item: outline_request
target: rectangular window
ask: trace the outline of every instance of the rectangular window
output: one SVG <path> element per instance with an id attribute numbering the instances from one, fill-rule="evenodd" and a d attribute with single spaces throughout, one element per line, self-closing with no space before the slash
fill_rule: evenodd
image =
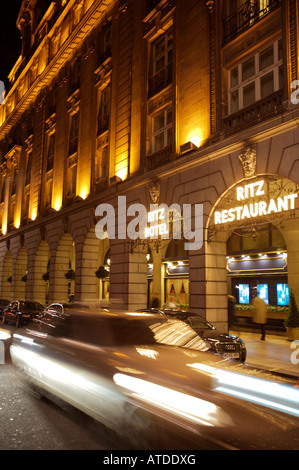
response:
<path id="1" fill-rule="evenodd" d="M 160 36 L 154 43 L 153 46 L 153 74 L 158 72 L 170 63 L 172 62 L 173 46 L 173 37 L 172 30 L 171 30 Z"/>
<path id="2" fill-rule="evenodd" d="M 77 171 L 77 159 L 73 156 L 74 157 L 69 157 L 67 163 L 68 166 L 67 171 L 67 196 L 69 197 L 73 197 L 76 195 L 76 191 Z"/>
<path id="3" fill-rule="evenodd" d="M 269 73 L 268 74 L 261 77 L 261 98 L 265 98 L 266 97 L 274 92 L 274 76 L 273 71 Z"/>
<path id="4" fill-rule="evenodd" d="M 107 145 L 99 148 L 97 152 L 96 164 L 95 171 L 95 179 L 96 183 L 97 183 L 104 179 L 108 177 L 109 159 L 109 146 Z"/>
<path id="5" fill-rule="evenodd" d="M 4 202 L 5 190 L 5 179 L 2 175 L 1 181 L 1 185 L 0 200 L 0 204 Z"/>
<path id="6" fill-rule="evenodd" d="M 153 152 L 156 152 L 172 144 L 172 108 L 168 108 L 163 110 L 158 114 L 152 118 L 153 138 Z"/>
<path id="7" fill-rule="evenodd" d="M 111 93 L 111 87 L 109 83 L 101 92 L 100 101 L 100 102 L 98 114 L 98 135 L 99 135 L 109 130 L 110 113 Z"/>
<path id="8" fill-rule="evenodd" d="M 172 82 L 172 72 L 173 50 L 173 34 L 171 29 L 164 34 L 160 36 L 156 40 L 152 45 L 149 75 L 149 96 L 152 96 L 153 94 L 157 93 L 167 86 Z"/>
<path id="9" fill-rule="evenodd" d="M 233 68 L 229 73 L 229 114 L 232 114 L 242 109 L 252 105 L 256 102 L 283 88 L 283 72 L 282 49 L 282 41 L 277 39 L 273 44 L 258 52 Z"/>
<path id="10" fill-rule="evenodd" d="M 26 173 L 25 186 L 29 185 L 31 181 L 31 176 L 32 158 L 32 152 L 30 151 L 27 155 L 26 169 Z"/>
<path id="11" fill-rule="evenodd" d="M 52 171 L 54 162 L 55 142 L 55 133 L 53 133 L 48 136 L 48 148 L 47 157 L 46 172 Z"/>
<path id="12" fill-rule="evenodd" d="M 15 167 L 13 170 L 12 184 L 11 189 L 11 196 L 15 195 L 16 194 L 17 184 L 17 171 Z"/>
<path id="13" fill-rule="evenodd" d="M 30 193 L 30 192 L 30 185 L 26 186 L 24 190 L 23 205 L 23 218 L 26 219 L 28 218 L 29 214 Z"/>
<path id="14" fill-rule="evenodd" d="M 71 155 L 77 152 L 78 144 L 79 123 L 79 113 L 77 112 L 71 116 L 70 136 L 69 137 L 69 155 Z"/>

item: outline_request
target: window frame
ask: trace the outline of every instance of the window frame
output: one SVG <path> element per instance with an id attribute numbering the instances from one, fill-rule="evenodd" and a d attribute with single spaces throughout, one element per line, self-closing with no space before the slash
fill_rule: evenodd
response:
<path id="1" fill-rule="evenodd" d="M 172 145 L 173 135 L 173 106 L 168 106 L 161 109 L 151 117 L 151 122 L 152 130 L 151 134 L 152 148 L 152 153 L 158 152 Z M 163 118 L 164 124 L 155 131 L 155 121 L 163 114 Z M 158 149 L 156 143 L 156 138 L 163 133 L 163 141 L 164 145 Z M 167 124 L 167 118 L 170 111 L 171 113 L 171 122 Z M 169 142 L 168 132 L 171 128 L 171 137 Z"/>
<path id="2" fill-rule="evenodd" d="M 229 69 L 228 78 L 228 115 L 235 114 L 248 106 L 252 106 L 260 100 L 265 98 L 271 94 L 271 93 L 261 96 L 261 80 L 271 73 L 273 74 L 273 93 L 281 89 L 280 82 L 280 70 L 283 65 L 283 61 L 282 54 L 278 54 L 281 51 L 282 39 L 280 38 L 273 42 L 269 43 L 264 47 L 253 54 L 248 55 L 246 58 Z M 272 46 L 273 48 L 273 62 L 262 70 L 260 70 L 260 55 Z M 251 75 L 243 80 L 242 77 L 242 68 L 244 64 L 248 63 L 250 59 L 254 59 L 254 74 Z M 250 104 L 244 106 L 244 90 L 254 83 L 254 101 Z M 238 100 L 238 106 L 235 110 L 232 105 L 232 96 L 237 92 Z M 232 86 L 232 75 L 237 69 L 237 84 Z"/>

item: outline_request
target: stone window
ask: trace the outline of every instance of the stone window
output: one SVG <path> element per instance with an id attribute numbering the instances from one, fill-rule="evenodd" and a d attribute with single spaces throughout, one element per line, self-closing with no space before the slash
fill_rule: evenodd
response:
<path id="1" fill-rule="evenodd" d="M 229 114 L 232 114 L 242 109 L 252 105 L 257 101 L 262 99 L 283 88 L 283 76 L 282 53 L 282 47 L 281 40 L 277 40 L 273 44 L 269 45 L 262 50 L 247 58 L 242 62 L 232 68 L 229 72 Z"/>

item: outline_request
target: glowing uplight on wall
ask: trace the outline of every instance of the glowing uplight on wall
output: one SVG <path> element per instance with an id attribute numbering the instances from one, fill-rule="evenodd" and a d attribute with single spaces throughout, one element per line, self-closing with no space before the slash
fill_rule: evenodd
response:
<path id="1" fill-rule="evenodd" d="M 17 229 L 19 229 L 21 221 L 21 215 L 19 210 L 17 208 L 14 215 L 14 227 Z"/>
<path id="2" fill-rule="evenodd" d="M 37 216 L 37 208 L 33 208 L 32 210 L 31 219 L 32 221 L 36 220 Z"/>
<path id="3" fill-rule="evenodd" d="M 62 205 L 61 203 L 61 199 L 56 199 L 54 206 L 54 208 L 57 212 L 58 211 L 60 210 Z"/>
<path id="4" fill-rule="evenodd" d="M 88 190 L 84 188 L 82 188 L 79 195 L 84 201 L 87 197 L 88 195 Z"/>
<path id="5" fill-rule="evenodd" d="M 196 147 L 200 147 L 201 143 L 201 141 L 200 137 L 196 136 L 192 136 L 190 139 L 190 140 L 194 146 L 195 145 Z"/>
<path id="6" fill-rule="evenodd" d="M 128 174 L 128 169 L 125 167 L 120 169 L 115 172 L 116 176 L 119 178 L 123 181 L 127 178 Z"/>
<path id="7" fill-rule="evenodd" d="M 5 220 L 2 225 L 2 233 L 4 236 L 7 232 L 7 223 Z"/>

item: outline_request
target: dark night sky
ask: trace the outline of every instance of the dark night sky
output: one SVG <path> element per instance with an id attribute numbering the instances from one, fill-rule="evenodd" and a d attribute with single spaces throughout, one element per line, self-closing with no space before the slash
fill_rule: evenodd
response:
<path id="1" fill-rule="evenodd" d="M 6 83 L 7 83 L 7 77 L 11 69 L 15 63 L 21 52 L 21 45 L 20 32 L 16 26 L 16 22 L 22 2 L 22 0 L 10 0 L 5 2 L 5 6 L 0 13 L 0 79 Z"/>

